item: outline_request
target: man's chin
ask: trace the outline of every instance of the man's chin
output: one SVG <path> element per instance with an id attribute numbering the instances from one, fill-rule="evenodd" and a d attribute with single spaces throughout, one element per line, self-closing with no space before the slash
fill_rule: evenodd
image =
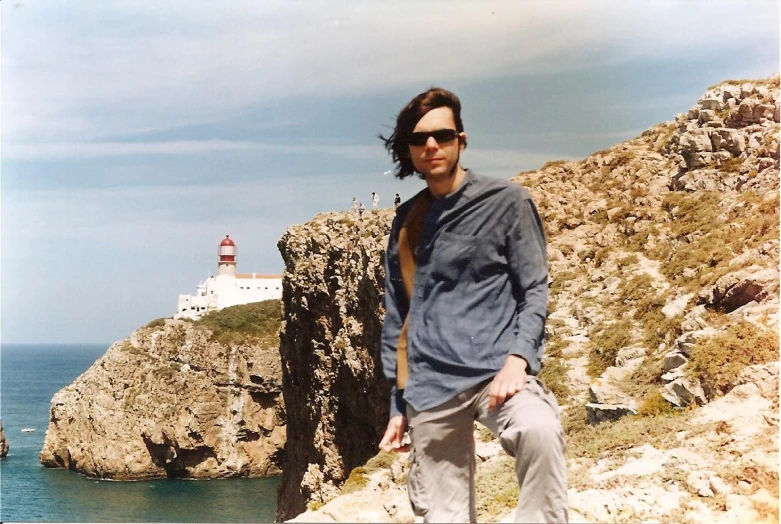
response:
<path id="1" fill-rule="evenodd" d="M 449 171 L 444 169 L 440 170 L 436 170 L 432 171 L 423 174 L 423 178 L 428 181 L 434 181 L 445 180 L 452 177 L 454 175 L 454 171 Z"/>

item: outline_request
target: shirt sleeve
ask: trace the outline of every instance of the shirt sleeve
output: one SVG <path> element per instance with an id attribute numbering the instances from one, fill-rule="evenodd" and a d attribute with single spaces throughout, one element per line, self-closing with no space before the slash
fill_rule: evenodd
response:
<path id="1" fill-rule="evenodd" d="M 516 342 L 510 353 L 524 358 L 529 365 L 528 373 L 536 375 L 540 370 L 540 362 L 545 323 L 547 317 L 548 299 L 548 278 L 546 242 L 542 221 L 531 198 L 527 196 L 519 200 L 518 210 L 512 220 L 508 235 L 508 261 L 510 274 L 520 291 L 520 299 L 517 307 Z"/>
<path id="2" fill-rule="evenodd" d="M 384 375 L 388 381 L 391 389 L 390 416 L 405 414 L 406 404 L 403 398 L 403 390 L 398 390 L 396 380 L 397 345 L 408 306 L 400 274 L 393 268 L 398 268 L 398 251 L 397 246 L 398 232 L 400 225 L 397 218 L 393 223 L 387 246 L 385 258 L 385 291 L 383 301 L 383 306 L 385 310 L 381 340 L 381 356 Z"/>

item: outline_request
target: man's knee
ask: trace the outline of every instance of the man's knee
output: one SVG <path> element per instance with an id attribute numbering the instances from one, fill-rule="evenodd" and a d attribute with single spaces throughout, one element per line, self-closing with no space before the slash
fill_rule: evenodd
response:
<path id="1" fill-rule="evenodd" d="M 515 456 L 521 448 L 527 453 L 542 454 L 563 452 L 564 441 L 562 428 L 558 418 L 552 415 L 537 418 L 532 416 L 525 417 L 523 421 L 509 425 L 499 436 L 500 443 L 508 454 Z"/>

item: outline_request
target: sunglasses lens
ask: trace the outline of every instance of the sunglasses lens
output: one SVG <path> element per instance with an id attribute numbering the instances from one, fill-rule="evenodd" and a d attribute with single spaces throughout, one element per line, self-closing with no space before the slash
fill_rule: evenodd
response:
<path id="1" fill-rule="evenodd" d="M 453 140 L 456 136 L 456 131 L 449 129 L 445 129 L 432 132 L 431 135 L 438 143 L 448 142 Z"/>
<path id="2" fill-rule="evenodd" d="M 424 146 L 427 142 L 429 137 L 433 137 L 438 144 L 449 142 L 456 138 L 457 132 L 452 129 L 443 129 L 427 132 L 415 132 L 411 133 L 408 142 L 409 145 L 418 146 Z"/>
<path id="3" fill-rule="evenodd" d="M 424 146 L 428 138 L 428 133 L 412 133 L 408 140 L 408 145 L 419 146 Z"/>

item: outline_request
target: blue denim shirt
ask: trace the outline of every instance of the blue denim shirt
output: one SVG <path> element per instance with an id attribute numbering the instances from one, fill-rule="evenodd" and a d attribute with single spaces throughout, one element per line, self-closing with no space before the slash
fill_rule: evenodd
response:
<path id="1" fill-rule="evenodd" d="M 391 416 L 405 413 L 405 402 L 420 411 L 438 406 L 471 387 L 495 375 L 502 367 L 509 354 L 519 355 L 528 362 L 528 374 L 537 374 L 540 369 L 548 296 L 548 278 L 545 236 L 542 223 L 531 197 L 525 188 L 509 181 L 484 177 L 467 170 L 463 183 L 454 193 L 434 200 L 425 219 L 417 252 L 416 276 L 411 301 L 407 298 L 402 280 L 397 243 L 400 228 L 415 201 L 427 188 L 400 206 L 393 222 L 386 253 L 385 267 L 386 273 L 384 304 L 386 312 L 382 331 L 381 350 L 384 373 L 392 388 Z M 409 315 L 408 342 L 409 376 L 404 390 L 396 390 L 396 348 L 405 315 Z"/>

